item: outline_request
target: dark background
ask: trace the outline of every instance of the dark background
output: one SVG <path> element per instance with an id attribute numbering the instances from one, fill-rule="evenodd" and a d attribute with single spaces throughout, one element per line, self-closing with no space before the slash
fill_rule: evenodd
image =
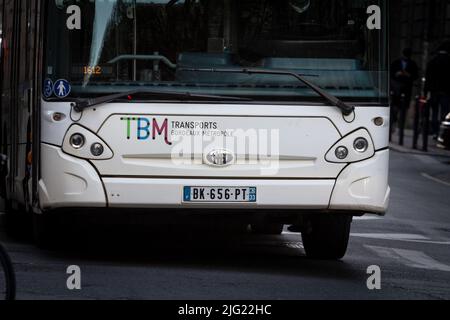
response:
<path id="1" fill-rule="evenodd" d="M 413 59 L 416 61 L 420 68 L 421 77 L 423 77 L 427 63 L 439 45 L 445 40 L 450 38 L 450 0 L 389 0 L 390 12 L 390 59 L 392 61 L 401 56 L 402 49 L 408 47 L 412 48 L 414 53 Z M 421 81 L 417 81 L 415 93 L 419 95 L 422 85 Z"/>

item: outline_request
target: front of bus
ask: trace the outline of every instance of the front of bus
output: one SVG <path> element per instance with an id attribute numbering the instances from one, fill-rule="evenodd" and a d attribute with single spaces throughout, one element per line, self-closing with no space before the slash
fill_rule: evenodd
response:
<path id="1" fill-rule="evenodd" d="M 385 214 L 389 200 L 388 171 L 389 158 L 388 143 L 389 122 L 386 23 L 386 3 L 382 1 L 350 0 L 134 0 L 88 1 L 50 0 L 46 6 L 47 28 L 41 112 L 41 169 L 39 187 L 40 207 L 44 213 L 63 208 L 140 209 L 151 217 L 153 209 L 211 213 L 230 211 L 291 218 L 285 223 L 321 230 L 348 229 L 352 216 L 368 213 Z M 306 240 L 311 243 L 319 236 L 320 230 Z M 311 253 L 317 252 L 317 244 L 308 246 Z"/>

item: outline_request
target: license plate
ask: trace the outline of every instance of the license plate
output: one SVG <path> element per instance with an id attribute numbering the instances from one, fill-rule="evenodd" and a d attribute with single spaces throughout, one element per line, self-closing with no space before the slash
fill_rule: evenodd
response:
<path id="1" fill-rule="evenodd" d="M 253 203 L 257 202 L 257 187 L 184 187 L 184 202 L 208 202 L 231 203 Z"/>

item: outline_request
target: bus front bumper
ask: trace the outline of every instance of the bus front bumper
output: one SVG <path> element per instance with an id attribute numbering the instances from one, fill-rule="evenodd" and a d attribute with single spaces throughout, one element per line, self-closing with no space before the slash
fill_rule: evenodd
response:
<path id="1" fill-rule="evenodd" d="M 258 209 L 299 210 L 348 212 L 385 214 L 388 207 L 390 191 L 387 170 L 389 163 L 389 150 L 378 151 L 375 156 L 368 160 L 348 165 L 340 174 L 337 179 L 305 180 L 275 179 L 245 179 L 241 180 L 215 179 L 174 179 L 107 177 L 101 177 L 92 164 L 88 161 L 67 155 L 58 147 L 42 144 L 42 152 L 45 156 L 41 166 L 41 179 L 39 185 L 40 208 L 44 211 L 63 208 L 153 208 L 246 209 L 253 210 Z M 185 186 L 220 187 L 257 187 L 257 203 L 187 203 L 183 201 L 183 190 Z"/>

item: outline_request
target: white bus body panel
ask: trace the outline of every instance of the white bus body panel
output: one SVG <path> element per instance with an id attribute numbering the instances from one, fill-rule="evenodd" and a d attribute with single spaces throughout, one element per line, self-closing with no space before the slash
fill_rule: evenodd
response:
<path id="1" fill-rule="evenodd" d="M 230 137 L 210 137 L 196 141 L 197 137 L 181 138 L 171 146 L 166 143 L 164 137 L 158 136 L 155 141 L 151 138 L 143 142 L 136 138 L 136 123 L 132 123 L 132 138 L 127 140 L 126 125 L 121 119 L 128 116 L 124 114 L 109 117 L 98 132 L 98 136 L 104 140 L 116 154 L 112 159 L 105 161 L 93 161 L 102 176 L 183 177 L 260 178 L 281 178 L 314 179 L 334 178 L 346 165 L 327 163 L 324 156 L 332 145 L 340 139 L 340 134 L 328 118 L 232 117 L 180 116 L 162 116 L 142 115 L 143 119 L 155 119 L 159 125 L 166 119 L 169 126 L 172 122 L 184 123 L 216 123 L 219 130 L 204 130 L 210 133 L 221 133 L 226 130 Z M 232 150 L 237 158 L 233 165 L 221 168 L 205 165 L 203 159 L 211 150 Z M 174 131 L 184 134 L 194 131 L 189 129 L 169 129 L 169 134 Z M 249 139 L 243 144 L 244 139 Z M 235 152 L 234 149 L 242 149 Z"/>
<path id="2" fill-rule="evenodd" d="M 174 179 L 123 179 L 105 178 L 105 184 L 111 207 L 132 207 L 145 208 L 150 206 L 158 208 L 178 208 L 182 207 L 189 208 L 234 208 L 267 209 L 273 208 L 296 209 L 327 210 L 330 197 L 335 181 L 331 180 L 300 180 L 289 181 L 279 180 L 275 181 L 269 180 L 212 180 L 192 179 L 186 180 Z M 217 187 L 256 186 L 258 190 L 258 202 L 245 204 L 240 203 L 236 204 L 183 203 L 183 186 L 205 186 Z"/>
<path id="3" fill-rule="evenodd" d="M 202 208 L 296 209 L 309 210 L 363 211 L 382 214 L 386 211 L 389 197 L 388 174 L 389 151 L 388 146 L 389 109 L 384 107 L 361 107 L 356 109 L 354 121 L 348 123 L 338 108 L 322 106 L 270 105 L 250 105 L 134 103 L 125 104 L 113 103 L 86 110 L 82 115 L 71 113 L 70 103 L 42 103 L 42 135 L 40 196 L 42 209 L 74 207 L 165 208 L 197 207 Z M 263 168 L 268 165 L 267 152 L 248 150 L 230 166 L 218 168 L 202 163 L 203 155 L 211 150 L 223 148 L 223 139 L 213 140 L 202 146 L 203 150 L 192 151 L 186 159 L 195 161 L 184 163 L 186 156 L 173 151 L 177 144 L 169 145 L 162 134 L 142 142 L 133 136 L 127 137 L 127 117 L 141 117 L 156 121 L 160 127 L 166 118 L 170 126 L 167 132 L 172 133 L 174 123 L 197 122 L 216 123 L 218 131 L 255 130 L 260 135 L 261 130 L 278 131 L 279 139 L 279 156 L 277 170 L 269 172 Z M 258 199 L 257 203 L 235 204 L 183 204 L 183 190 L 184 186 L 221 187 L 258 187 Z M 87 160 L 62 152 L 63 144 L 67 133 L 74 124 L 81 126 L 97 135 L 112 150 L 114 157 L 106 160 Z M 335 144 L 349 134 L 362 128 L 369 132 L 375 151 L 375 157 L 352 164 L 327 162 L 325 156 Z M 54 112 L 62 113 L 64 120 L 55 123 L 51 117 Z M 376 126 L 373 120 L 379 116 L 385 120 L 383 126 Z M 169 134 L 169 142 L 177 140 Z"/>
<path id="4" fill-rule="evenodd" d="M 368 160 L 351 164 L 342 172 L 337 180 L 330 204 L 330 210 L 349 210 L 376 213 L 382 214 L 386 212 L 389 204 L 390 188 L 389 188 L 387 171 L 389 167 L 389 150 L 377 152 L 374 157 Z"/>
<path id="5" fill-rule="evenodd" d="M 40 205 L 44 208 L 75 207 L 106 207 L 106 198 L 103 185 L 99 175 L 89 162 L 64 154 L 61 148 L 45 144 L 42 144 L 41 149 L 42 156 L 41 167 L 42 178 L 39 183 L 39 191 Z"/>

